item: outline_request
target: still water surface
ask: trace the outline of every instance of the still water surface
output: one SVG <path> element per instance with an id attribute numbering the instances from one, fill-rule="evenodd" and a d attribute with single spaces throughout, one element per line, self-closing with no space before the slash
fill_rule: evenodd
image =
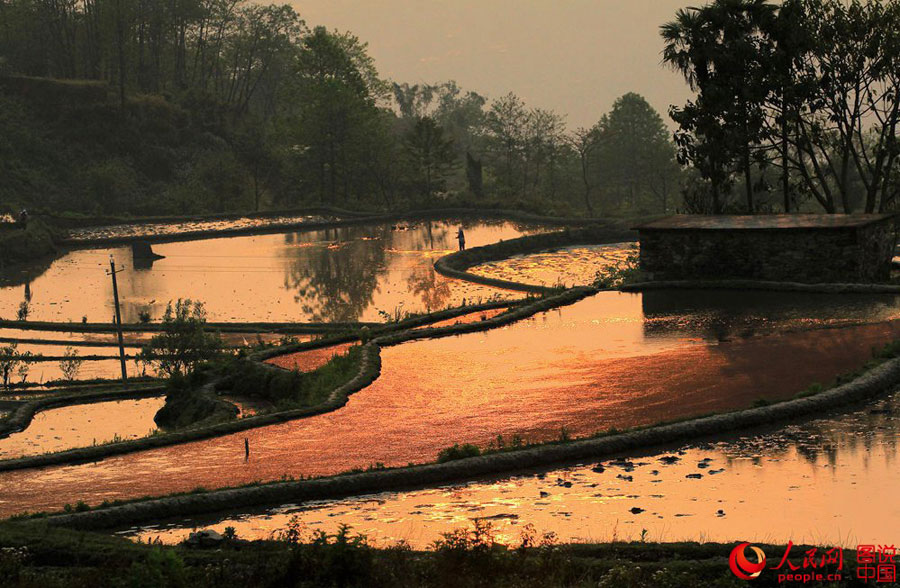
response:
<path id="1" fill-rule="evenodd" d="M 8 459 L 59 451 L 117 440 L 134 439 L 152 434 L 157 428 L 153 418 L 164 403 L 164 397 L 120 400 L 60 407 L 38 412 L 25 430 L 0 439 L 0 459 Z"/>
<path id="2" fill-rule="evenodd" d="M 159 537 L 165 543 L 177 543 L 195 528 L 235 528 L 240 538 L 266 538 L 294 524 L 307 533 L 317 528 L 333 534 L 342 523 L 382 546 L 404 540 L 415 548 L 426 548 L 445 532 L 470 527 L 475 519 L 489 520 L 500 542 L 518 543 L 524 525 L 533 525 L 538 532 L 554 531 L 562 542 L 639 540 L 644 529 L 650 541 L 702 540 L 801 543 L 855 548 L 858 543 L 895 545 L 900 508 L 894 493 L 900 485 L 897 446 L 900 436 L 900 393 L 896 392 L 864 408 L 757 433 L 731 437 L 714 442 L 689 444 L 664 451 L 629 454 L 623 459 L 561 467 L 408 492 L 388 492 L 341 500 L 312 502 L 208 518 L 182 519 L 124 532 L 145 541 Z"/>
<path id="3" fill-rule="evenodd" d="M 97 463 L 0 474 L 0 514 L 57 508 L 73 495 L 93 504 L 112 499 L 187 491 L 199 486 L 211 488 L 292 476 L 326 475 L 379 463 L 391 466 L 433 461 L 440 450 L 458 442 L 487 446 L 499 433 L 507 437 L 517 434 L 534 441 L 558 438 L 563 427 L 574 436 L 749 406 L 759 399 L 777 400 L 791 397 L 814 381 L 825 382 L 864 364 L 875 348 L 900 334 L 894 297 L 785 294 L 777 296 L 708 291 L 678 293 L 683 299 L 609 292 L 501 329 L 455 337 L 413 342 L 383 349 L 382 376 L 336 412 L 216 438 L 110 458 Z M 244 462 L 243 439 L 250 440 L 251 460 Z"/>
<path id="4" fill-rule="evenodd" d="M 444 221 L 347 227 L 312 231 L 155 244 L 154 250 L 165 257 L 140 270 L 132 266 L 130 247 L 75 250 L 52 262 L 48 268 L 38 267 L 20 270 L 0 280 L 0 317 L 13 317 L 26 295 L 31 299 L 29 320 L 111 322 L 114 313 L 110 278 L 106 275 L 110 253 L 125 270 L 117 277 L 124 322 L 138 322 L 140 310 L 149 310 L 154 320 L 160 320 L 168 301 L 184 297 L 204 301 L 211 321 L 230 322 L 384 321 L 384 314 L 431 311 L 452 305 L 497 297 L 515 297 L 520 295 L 440 276 L 432 269 L 434 260 L 456 249 L 456 229 L 465 227 L 468 247 L 475 247 L 546 229 L 507 222 Z"/>

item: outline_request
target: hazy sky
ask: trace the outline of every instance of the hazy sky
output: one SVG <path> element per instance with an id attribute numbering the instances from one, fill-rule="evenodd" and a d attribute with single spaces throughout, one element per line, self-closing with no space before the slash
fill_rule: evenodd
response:
<path id="1" fill-rule="evenodd" d="M 680 77 L 660 64 L 662 44 L 657 30 L 661 24 L 672 19 L 677 8 L 690 4 L 684 0 L 290 0 L 309 26 L 324 25 L 331 29 L 350 30 L 368 44 L 381 76 L 398 82 L 431 83 L 455 79 L 461 87 L 495 98 L 512 91 L 532 106 L 546 107 L 567 115 L 570 127 L 592 125 L 623 94 L 632 90 L 645 96 L 671 126 L 666 114 L 669 104 L 681 104 L 690 93 Z"/>

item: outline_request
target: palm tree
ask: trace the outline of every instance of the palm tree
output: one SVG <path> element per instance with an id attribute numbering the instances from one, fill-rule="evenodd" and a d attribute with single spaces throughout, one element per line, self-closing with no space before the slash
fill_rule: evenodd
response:
<path id="1" fill-rule="evenodd" d="M 712 181 L 714 201 L 718 196 L 720 171 L 718 159 L 730 154 L 722 163 L 737 161 L 744 177 L 748 212 L 753 212 L 753 185 L 751 175 L 751 152 L 763 132 L 762 107 L 768 92 L 764 79 L 767 72 L 767 52 L 764 46 L 777 14 L 777 7 L 764 0 L 717 0 L 700 8 L 692 7 L 679 10 L 674 21 L 664 24 L 659 31 L 664 41 L 663 62 L 682 74 L 691 88 L 699 94 L 691 112 L 696 115 L 692 121 L 683 116 L 682 127 L 699 132 L 704 125 L 709 132 L 697 139 L 709 141 L 714 135 L 721 142 L 704 150 L 714 156 L 705 175 Z"/>
<path id="2" fill-rule="evenodd" d="M 705 47 L 701 40 L 702 30 L 705 23 L 702 10 L 694 7 L 677 10 L 675 20 L 664 24 L 660 28 L 660 33 L 665 43 L 663 51 L 663 62 L 682 74 L 692 90 L 697 90 L 701 85 L 701 79 L 704 83 L 708 78 L 708 60 L 705 56 Z"/>

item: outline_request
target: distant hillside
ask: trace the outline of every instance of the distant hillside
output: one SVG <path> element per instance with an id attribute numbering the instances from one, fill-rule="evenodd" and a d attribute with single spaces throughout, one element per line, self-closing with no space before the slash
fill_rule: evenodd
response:
<path id="1" fill-rule="evenodd" d="M 77 212 L 88 214 L 131 214 L 190 213 L 239 209 L 248 210 L 255 206 L 251 177 L 236 146 L 235 120 L 213 102 L 189 95 L 187 103 L 178 104 L 163 95 L 130 95 L 122 109 L 115 94 L 105 82 L 8 76 L 0 78 L 0 177 L 0 214 L 28 207 L 36 211 Z"/>

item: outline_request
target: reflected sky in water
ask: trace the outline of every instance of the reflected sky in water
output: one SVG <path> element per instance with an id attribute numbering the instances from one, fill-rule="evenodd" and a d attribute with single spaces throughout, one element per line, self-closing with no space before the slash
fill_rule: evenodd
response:
<path id="1" fill-rule="evenodd" d="M 118 438 L 124 440 L 146 436 L 157 429 L 153 418 L 164 403 L 164 397 L 122 400 L 67 406 L 38 412 L 25 430 L 0 439 L 0 459 L 8 459 L 99 444 Z"/>
<path id="2" fill-rule="evenodd" d="M 900 482 L 896 443 L 900 440 L 900 393 L 893 393 L 867 407 L 770 430 L 710 442 L 626 455 L 619 459 L 587 463 L 408 492 L 389 492 L 340 500 L 288 505 L 213 518 L 182 519 L 127 532 L 145 540 L 158 537 L 165 542 L 180 542 L 192 529 L 234 527 L 241 538 L 264 538 L 284 530 L 292 520 L 307 532 L 317 528 L 332 533 L 343 523 L 382 546 L 405 540 L 415 548 L 424 548 L 446 531 L 470 526 L 475 518 L 489 520 L 500 540 L 516 543 L 525 524 L 534 525 L 538 532 L 554 531 L 561 541 L 639 540 L 644 529 L 650 542 L 674 540 L 787 542 L 854 547 L 859 543 L 895 544 L 900 510 L 895 494 Z"/>
<path id="3" fill-rule="evenodd" d="M 190 490 L 198 486 L 212 488 L 292 476 L 327 475 L 380 462 L 390 466 L 433 461 L 440 450 L 456 443 L 489 444 L 499 433 L 507 437 L 517 434 L 535 442 L 559 437 L 562 427 L 575 436 L 750 406 L 759 399 L 777 400 L 791 397 L 814 382 L 828 383 L 837 376 L 858 368 L 870 358 L 872 349 L 900 335 L 900 322 L 890 319 L 890 297 L 857 304 L 857 318 L 870 324 L 832 328 L 794 328 L 794 324 L 826 326 L 829 309 L 809 294 L 786 295 L 777 308 L 758 307 L 753 316 L 765 320 L 774 331 L 750 337 L 721 338 L 701 316 L 724 316 L 729 297 L 745 294 L 723 292 L 690 321 L 647 335 L 643 295 L 606 292 L 497 330 L 409 343 L 383 349 L 381 376 L 367 388 L 353 395 L 345 407 L 330 413 L 210 439 L 110 458 L 97 463 L 0 474 L 0 514 L 57 508 L 72 494 L 89 502 Z M 251 461 L 244 461 L 243 439 L 250 439 Z"/>
<path id="4" fill-rule="evenodd" d="M 109 322 L 114 314 L 110 279 L 106 274 L 110 252 L 126 270 L 117 277 L 124 322 L 137 322 L 140 310 L 149 309 L 154 319 L 159 320 L 168 301 L 182 297 L 205 301 L 210 321 L 299 321 L 384 321 L 379 311 L 388 313 L 432 311 L 463 302 L 521 295 L 447 278 L 434 273 L 433 261 L 456 249 L 456 230 L 463 225 L 470 248 L 517 237 L 540 229 L 507 222 L 442 221 L 345 227 L 325 230 L 154 244 L 154 251 L 165 256 L 146 269 L 134 269 L 129 247 L 72 251 L 45 268 L 45 264 L 5 275 L 0 292 L 0 317 L 14 318 L 28 282 L 31 296 L 31 320 Z"/>

